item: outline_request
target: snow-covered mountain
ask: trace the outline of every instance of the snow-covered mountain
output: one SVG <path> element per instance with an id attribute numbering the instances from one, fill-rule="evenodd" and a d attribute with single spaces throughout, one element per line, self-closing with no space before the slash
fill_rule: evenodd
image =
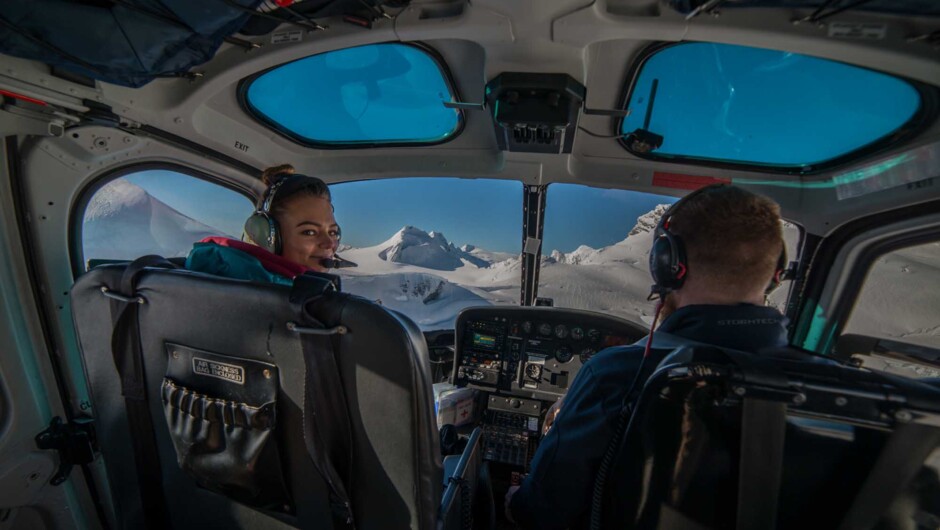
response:
<path id="1" fill-rule="evenodd" d="M 491 252 L 468 245 L 459 248 L 448 241 L 443 233 L 425 231 L 415 226 L 405 226 L 384 242 L 371 247 L 346 249 L 339 253 L 345 258 L 358 264 L 358 268 L 342 270 L 344 290 L 374 300 L 380 300 L 383 305 L 406 314 L 426 330 L 452 327 L 457 312 L 465 307 L 481 305 L 519 303 L 520 275 L 518 268 L 503 266 L 513 256 L 505 253 Z"/>
<path id="2" fill-rule="evenodd" d="M 459 285 L 439 276 L 426 273 L 403 272 L 399 273 L 345 277 L 343 281 L 343 290 L 375 301 L 387 307 L 404 313 L 423 329 L 440 329 L 452 327 L 454 319 L 459 311 L 467 307 L 491 304 L 485 293 L 472 288 Z"/>
<path id="3" fill-rule="evenodd" d="M 493 252 L 485 250 L 469 244 L 466 244 L 460 247 L 461 251 L 485 262 L 489 265 L 505 261 L 519 255 L 505 252 Z"/>
<path id="4" fill-rule="evenodd" d="M 445 236 L 438 232 L 427 232 L 412 226 L 405 226 L 390 238 L 378 246 L 382 249 L 377 253 L 380 259 L 390 262 L 414 265 L 429 269 L 445 271 L 452 271 L 469 264 L 479 268 L 483 268 L 489 265 L 487 261 L 455 247 L 452 243 L 448 242 Z"/>
<path id="5" fill-rule="evenodd" d="M 667 204 L 661 204 L 656 206 L 653 210 L 642 215 L 637 220 L 637 222 L 633 229 L 629 232 L 628 237 L 638 235 L 644 233 L 652 233 L 658 224 L 663 215 L 671 205 Z"/>
<path id="6" fill-rule="evenodd" d="M 226 235 L 222 231 L 194 220 L 148 194 L 144 189 L 124 179 L 116 179 L 105 186 L 95 194 L 85 210 L 82 232 L 85 259 L 134 259 L 143 255 L 156 253 L 169 257 L 186 255 L 194 242 L 209 236 Z"/>
<path id="7" fill-rule="evenodd" d="M 521 274 L 521 257 L 514 254 L 488 251 L 472 245 L 455 246 L 440 232 L 430 232 L 407 225 L 383 243 L 371 247 L 346 249 L 341 255 L 359 264 L 358 268 L 345 271 L 344 290 L 380 301 L 385 305 L 409 315 L 427 329 L 451 326 L 458 309 L 472 305 L 499 304 L 517 304 L 520 296 Z M 572 252 L 566 253 L 555 250 L 542 258 L 539 295 L 555 299 L 555 306 L 592 309 L 623 315 L 642 323 L 653 307 L 646 301 L 650 282 L 646 263 L 652 230 L 668 205 L 661 205 L 640 218 L 624 240 L 598 250 L 584 245 Z M 421 295 L 404 296 L 398 293 L 399 288 L 419 273 L 423 273 L 422 281 L 441 282 L 439 298 L 427 304 Z M 427 312 L 435 311 L 432 319 Z"/>

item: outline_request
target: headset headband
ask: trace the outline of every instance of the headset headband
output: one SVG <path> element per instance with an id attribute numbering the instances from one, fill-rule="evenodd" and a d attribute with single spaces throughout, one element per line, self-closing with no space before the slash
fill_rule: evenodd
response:
<path id="1" fill-rule="evenodd" d="M 725 184 L 719 185 L 709 185 L 701 187 L 682 197 L 677 201 L 671 205 L 667 209 L 661 217 L 654 233 L 654 235 L 658 235 L 662 231 L 668 231 L 671 219 L 671 218 L 680 207 L 696 196 L 705 194 L 707 191 L 728 186 Z"/>
<path id="2" fill-rule="evenodd" d="M 282 199 L 291 196 L 307 187 L 324 186 L 326 190 L 326 199 L 333 208 L 328 186 L 320 179 L 301 174 L 293 173 L 281 173 L 276 176 L 277 180 L 269 187 L 257 212 L 270 215 L 276 197 L 280 195 Z M 308 180 L 312 182 L 304 182 Z M 314 182 L 319 184 L 314 185 Z"/>

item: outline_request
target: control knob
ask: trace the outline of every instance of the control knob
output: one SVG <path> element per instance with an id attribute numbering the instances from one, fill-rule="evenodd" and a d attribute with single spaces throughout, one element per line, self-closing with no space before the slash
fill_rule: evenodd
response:
<path id="1" fill-rule="evenodd" d="M 542 370 L 542 366 L 538 364 L 528 364 L 525 369 L 525 372 L 528 377 L 532 379 L 537 380 L 540 378 Z"/>

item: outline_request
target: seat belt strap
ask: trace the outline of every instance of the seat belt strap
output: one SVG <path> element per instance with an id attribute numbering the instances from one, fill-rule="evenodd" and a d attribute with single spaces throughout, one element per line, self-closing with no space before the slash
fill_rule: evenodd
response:
<path id="1" fill-rule="evenodd" d="M 143 354 L 138 321 L 138 311 L 143 299 L 135 296 L 137 278 L 146 267 L 178 268 L 160 256 L 149 255 L 138 259 L 128 265 L 122 276 L 120 289 L 123 297 L 129 301 L 112 300 L 111 309 L 113 327 L 111 344 L 112 358 L 121 380 L 121 386 L 131 437 L 142 509 L 144 527 L 150 530 L 170 528 L 167 505 L 162 486 L 163 482 L 157 445 L 147 393 Z"/>
<path id="2" fill-rule="evenodd" d="M 940 441 L 940 428 L 916 423 L 904 423 L 899 426 L 890 437 L 881 452 L 840 525 L 838 530 L 861 530 L 873 527 L 899 494 L 911 481 Z"/>
<path id="3" fill-rule="evenodd" d="M 352 481 L 353 447 L 351 424 L 343 386 L 331 339 L 327 336 L 301 335 L 306 370 L 303 421 L 304 440 L 309 456 L 331 490 L 331 505 L 335 521 L 339 528 L 354 529 L 355 525 L 348 488 Z M 337 468 L 344 469 L 345 473 L 341 473 Z"/>
<path id="4" fill-rule="evenodd" d="M 656 530 L 712 530 L 712 529 L 695 521 L 676 509 L 664 503 L 660 507 L 660 512 Z"/>
<path id="5" fill-rule="evenodd" d="M 737 530 L 772 530 L 776 527 L 778 503 L 781 482 L 786 424 L 786 403 L 746 397 L 743 401 L 741 424 L 740 455 L 740 464 L 738 481 Z"/>

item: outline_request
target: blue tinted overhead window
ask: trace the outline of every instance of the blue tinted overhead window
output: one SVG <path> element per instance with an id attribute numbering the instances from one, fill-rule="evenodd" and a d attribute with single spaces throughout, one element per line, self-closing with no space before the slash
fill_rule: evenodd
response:
<path id="1" fill-rule="evenodd" d="M 441 64 L 427 51 L 417 46 L 394 43 L 385 43 L 333 51 L 313 56 L 277 67 L 262 74 L 250 81 L 244 94 L 249 110 L 262 120 L 293 137 L 309 143 L 339 145 L 389 143 L 435 143 L 443 141 L 454 135 L 460 127 L 461 116 L 458 110 L 446 108 L 442 103 L 455 99 Z"/>
<path id="2" fill-rule="evenodd" d="M 621 123 L 621 132 L 629 134 L 641 129 L 662 137 L 662 145 L 648 152 L 653 157 L 680 157 L 748 164 L 806 167 L 831 161 L 883 139 L 910 122 L 920 108 L 920 94 L 910 83 L 892 76 L 832 61 L 786 52 L 712 43 L 689 43 L 666 47 L 645 59 L 630 91 L 627 107 L 632 112 Z M 630 148 L 643 148 L 628 137 L 623 142 Z"/>

